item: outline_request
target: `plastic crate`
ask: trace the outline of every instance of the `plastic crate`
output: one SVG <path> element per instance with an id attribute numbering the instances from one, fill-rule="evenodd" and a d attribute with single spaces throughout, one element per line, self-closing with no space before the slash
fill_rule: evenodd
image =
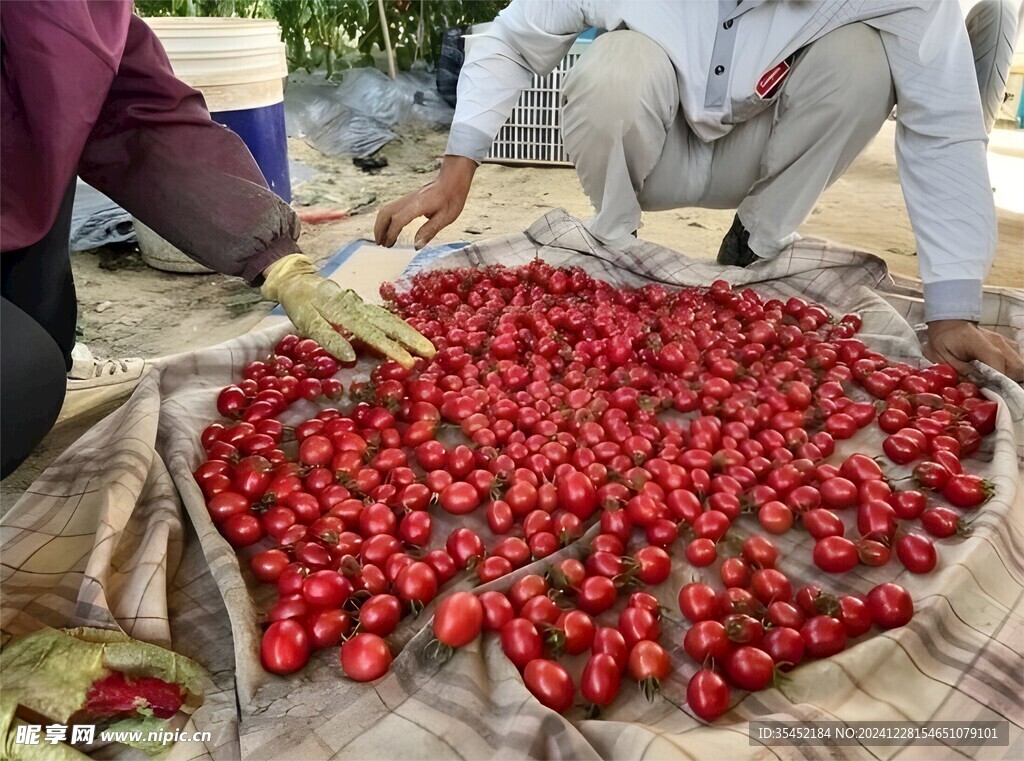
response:
<path id="1" fill-rule="evenodd" d="M 572 166 L 564 151 L 561 135 L 561 92 L 565 76 L 587 48 L 592 38 L 592 32 L 583 36 L 574 43 L 568 53 L 553 71 L 546 76 L 534 76 L 530 87 L 524 90 L 508 121 L 503 125 L 484 160 L 490 163 Z M 473 39 L 467 36 L 466 41 L 467 51 Z M 474 34 L 483 30 L 479 27 L 474 27 Z"/>

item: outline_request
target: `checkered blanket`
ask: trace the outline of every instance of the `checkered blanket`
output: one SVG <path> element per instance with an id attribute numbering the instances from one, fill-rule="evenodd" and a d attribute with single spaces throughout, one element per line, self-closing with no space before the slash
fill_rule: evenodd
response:
<path id="1" fill-rule="evenodd" d="M 838 656 L 800 666 L 780 686 L 750 695 L 734 690 L 731 711 L 710 727 L 672 703 L 684 704 L 686 682 L 696 668 L 679 647 L 685 628 L 674 599 L 679 587 L 698 573 L 676 552 L 676 572 L 656 592 L 666 608 L 663 641 L 671 650 L 674 672 L 652 704 L 627 684 L 600 720 L 587 720 L 579 707 L 559 717 L 533 699 L 491 634 L 439 665 L 427 652 L 430 607 L 390 638 L 397 657 L 392 671 L 376 684 L 356 684 L 342 677 L 335 648 L 319 652 L 304 671 L 288 677 L 271 676 L 259 667 L 259 611 L 268 601 L 236 554 L 214 529 L 191 472 L 203 458 L 198 433 L 214 418 L 217 390 L 236 379 L 242 365 L 267 353 L 284 328 L 240 337 L 222 345 L 156 362 L 127 403 L 81 438 L 45 472 L 4 519 L 2 527 L 2 631 L 4 640 L 46 626 L 88 625 L 121 629 L 133 637 L 173 648 L 204 665 L 210 674 L 206 700 L 186 729 L 212 732 L 212 742 L 175 744 L 169 758 L 335 759 L 632 758 L 1024 758 L 1024 517 L 1020 476 L 1024 445 L 1024 391 L 983 367 L 977 379 L 1000 404 L 997 429 L 969 466 L 996 484 L 996 496 L 979 511 L 972 536 L 938 541 L 938 571 L 921 578 L 901 572 L 897 562 L 821 581 L 802 531 L 781 537 L 782 566 L 796 586 L 817 579 L 836 593 L 859 592 L 893 578 L 911 590 L 918 612 L 909 626 L 883 633 L 875 629 Z M 578 221 L 557 210 L 548 214 L 523 234 L 475 244 L 425 266 L 519 265 L 538 255 L 556 265 L 577 265 L 616 284 L 704 285 L 719 277 L 781 299 L 796 295 L 823 303 L 834 312 L 862 314 L 864 340 L 890 356 L 922 362 L 915 332 L 923 318 L 919 284 L 890 278 L 881 259 L 820 241 L 801 240 L 776 260 L 744 270 L 725 268 L 642 241 L 623 251 L 609 251 L 588 235 Z M 771 747 L 749 742 L 747 722 L 755 718 L 834 720 L 1009 720 L 1010 747 Z M 984 321 L 1011 336 L 1023 326 L 1024 298 L 1018 290 L 988 289 Z M 878 450 L 877 432 L 843 443 L 840 453 Z M 434 537 L 439 542 L 455 524 L 453 516 L 438 515 Z M 548 559 L 491 584 L 506 589 L 517 576 L 543 569 Z M 97 752 L 105 758 L 128 752 L 119 746 Z M 560 552 L 578 556 L 586 538 Z M 577 677 L 583 663 L 570 659 L 566 664 Z M 310 405 L 288 414 L 305 417 L 314 409 Z M 481 517 L 459 518 L 475 526 Z M 473 584 L 463 577 L 452 588 Z"/>

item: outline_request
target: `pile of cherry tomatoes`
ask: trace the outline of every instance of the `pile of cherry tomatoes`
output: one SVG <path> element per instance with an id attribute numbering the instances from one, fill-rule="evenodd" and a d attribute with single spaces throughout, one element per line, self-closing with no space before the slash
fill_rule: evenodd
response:
<path id="1" fill-rule="evenodd" d="M 346 389 L 336 377 L 340 366 L 314 342 L 287 335 L 268 358 L 247 365 L 240 381 L 221 392 L 216 405 L 223 418 L 201 434 L 207 460 L 194 471 L 214 523 L 231 544 L 243 550 L 256 580 L 277 587 L 262 644 L 262 663 L 269 670 L 284 675 L 302 668 L 313 650 L 340 646 L 340 669 L 355 681 L 380 679 L 392 664 L 390 636 L 404 617 L 418 614 L 452 583 L 491 582 L 535 562 L 535 569 L 499 591 L 456 592 L 439 601 L 432 621 L 438 648 L 458 648 L 491 631 L 532 692 L 544 705 L 563 713 L 581 698 L 592 714 L 611 703 L 627 677 L 652 695 L 673 671 L 671 653 L 680 649 L 700 667 L 688 682 L 686 701 L 692 713 L 710 722 L 729 709 L 730 687 L 758 691 L 806 659 L 834 656 L 875 626 L 887 629 L 908 624 L 915 610 L 909 593 L 895 583 L 878 584 L 866 596 L 830 594 L 828 576 L 896 560 L 909 573 L 929 573 L 937 564 L 935 541 L 968 531 L 967 514 L 991 496 L 991 486 L 961 465 L 995 426 L 997 406 L 945 366 L 918 367 L 891 362 L 856 338 L 861 322 L 855 314 L 836 319 L 821 306 L 792 298 L 784 302 L 717 281 L 708 288 L 617 288 L 578 269 L 556 269 L 539 260 L 518 269 L 440 270 L 416 275 L 408 289 L 381 288 L 390 307 L 432 340 L 438 352 L 409 370 L 389 361 Z M 798 584 L 769 536 L 803 531 L 813 539 L 812 559 L 821 573 Z M 832 457 L 837 443 L 875 425 L 886 435 L 881 452 Z M 321 411 L 290 428 L 278 419 L 297 400 L 315 401 Z M 680 642 L 663 642 L 662 615 L 689 626 Z M 444 536 L 433 530 L 444 513 L 467 521 Z M 676 603 L 681 619 L 661 603 Z"/>

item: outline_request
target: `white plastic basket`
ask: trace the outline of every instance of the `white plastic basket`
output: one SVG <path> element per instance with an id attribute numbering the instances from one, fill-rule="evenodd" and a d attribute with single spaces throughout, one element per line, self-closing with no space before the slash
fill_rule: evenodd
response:
<path id="1" fill-rule="evenodd" d="M 564 151 L 561 135 L 561 92 L 565 76 L 589 45 L 590 39 L 582 39 L 575 42 L 568 53 L 554 70 L 546 76 L 534 76 L 530 87 L 524 90 L 509 119 L 500 130 L 484 160 L 491 163 L 572 166 Z M 474 34 L 483 31 L 484 24 L 473 29 Z M 470 35 L 466 39 L 467 50 L 471 43 Z"/>

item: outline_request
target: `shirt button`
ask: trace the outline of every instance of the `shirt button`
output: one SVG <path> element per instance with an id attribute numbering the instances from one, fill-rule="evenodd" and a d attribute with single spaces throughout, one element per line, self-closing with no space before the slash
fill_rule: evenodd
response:
<path id="1" fill-rule="evenodd" d="M 727 30 L 731 28 L 733 25 L 733 21 L 734 20 L 730 19 L 723 23 L 723 28 Z"/>
<path id="2" fill-rule="evenodd" d="M 725 67 L 721 65 L 719 65 L 715 68 L 714 72 L 716 75 L 720 75 L 725 71 Z"/>

